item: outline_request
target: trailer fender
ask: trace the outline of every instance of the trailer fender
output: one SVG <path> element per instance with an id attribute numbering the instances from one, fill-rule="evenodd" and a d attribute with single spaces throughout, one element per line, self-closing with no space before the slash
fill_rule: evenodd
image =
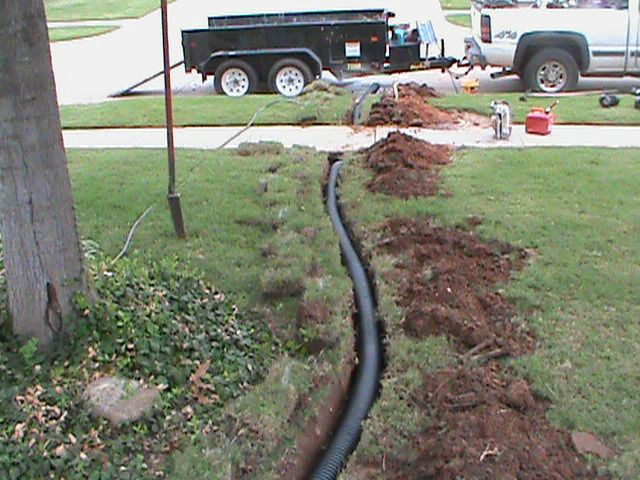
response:
<path id="1" fill-rule="evenodd" d="M 261 77 L 265 80 L 272 65 L 283 58 L 290 57 L 298 58 L 307 64 L 315 77 L 319 77 L 322 73 L 323 67 L 320 57 L 310 49 L 306 48 L 274 48 L 272 49 L 266 49 L 223 51 L 216 51 L 205 61 L 199 65 L 201 71 L 209 74 L 213 74 L 221 63 L 230 59 L 240 59 L 253 64 L 264 63 L 265 59 L 271 57 L 272 61 L 262 69 L 257 66 Z"/>

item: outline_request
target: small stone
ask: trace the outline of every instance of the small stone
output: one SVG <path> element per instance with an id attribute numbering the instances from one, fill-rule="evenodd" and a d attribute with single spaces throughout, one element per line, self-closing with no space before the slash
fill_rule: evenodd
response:
<path id="1" fill-rule="evenodd" d="M 267 181 L 261 181 L 256 189 L 256 193 L 260 194 L 264 194 L 268 192 L 269 188 L 269 182 Z"/>
<path id="2" fill-rule="evenodd" d="M 573 432 L 571 436 L 573 444 L 578 452 L 582 454 L 592 454 L 605 459 L 613 458 L 614 452 L 604 444 L 601 440 L 591 433 L 581 432 Z"/>
<path id="3" fill-rule="evenodd" d="M 117 377 L 103 377 L 91 383 L 85 390 L 83 395 L 86 405 L 93 414 L 107 419 L 114 425 L 136 421 L 152 410 L 159 393 L 157 388 L 142 387 L 137 382 Z"/>

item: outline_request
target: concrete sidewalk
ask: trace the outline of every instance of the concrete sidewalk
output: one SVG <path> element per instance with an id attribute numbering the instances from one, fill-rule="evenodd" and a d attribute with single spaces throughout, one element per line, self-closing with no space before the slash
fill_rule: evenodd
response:
<path id="1" fill-rule="evenodd" d="M 244 142 L 272 141 L 281 143 L 286 147 L 300 145 L 326 151 L 352 151 L 368 147 L 393 131 L 400 131 L 429 142 L 439 144 L 449 144 L 458 147 L 493 148 L 572 147 L 640 148 L 640 127 L 555 126 L 552 134 L 548 136 L 527 135 L 522 124 L 514 128 L 511 139 L 507 141 L 495 141 L 491 129 L 477 127 L 461 130 L 402 129 L 390 127 L 356 127 L 324 126 L 308 127 L 286 126 L 254 127 L 242 133 L 226 147 L 233 148 Z M 162 129 L 100 129 L 96 130 L 63 130 L 63 137 L 67 148 L 166 148 L 166 131 Z M 175 128 L 175 142 L 177 148 L 216 149 L 231 137 L 241 131 L 242 127 Z"/>

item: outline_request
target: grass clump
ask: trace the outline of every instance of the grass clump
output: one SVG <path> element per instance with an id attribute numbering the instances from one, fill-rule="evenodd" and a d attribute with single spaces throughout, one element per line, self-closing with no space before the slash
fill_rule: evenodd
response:
<path id="1" fill-rule="evenodd" d="M 131 18 L 135 18 L 140 17 L 160 7 L 159 3 L 153 0 L 134 0 L 130 1 L 120 0 L 104 0 L 100 2 L 96 2 L 91 0 L 45 0 L 45 7 L 48 21 L 102 20 L 110 19 Z"/>
<path id="2" fill-rule="evenodd" d="M 450 14 L 445 17 L 449 22 L 462 27 L 471 28 L 471 18 L 470 14 Z"/>
<path id="3" fill-rule="evenodd" d="M 49 28 L 49 38 L 51 42 L 58 42 L 78 39 L 92 37 L 108 33 L 116 29 L 112 27 L 72 27 L 67 28 Z"/>
<path id="4" fill-rule="evenodd" d="M 471 0 L 440 0 L 441 6 L 443 10 L 468 10 L 471 5 Z"/>
<path id="5" fill-rule="evenodd" d="M 50 355 L 39 354 L 31 341 L 20 345 L 10 332 L 6 317 L 0 337 L 0 383 L 3 387 L 0 399 L 0 440 L 3 446 L 0 462 L 0 475 L 6 479 L 84 478 L 119 479 L 164 478 L 172 466 L 169 452 L 188 443 L 193 435 L 205 434 L 213 429 L 224 403 L 242 395 L 268 372 L 275 346 L 267 325 L 240 312 L 233 301 L 206 283 L 201 276 L 172 258 L 151 264 L 133 259 L 125 259 L 114 266 L 100 259 L 90 263 L 97 299 L 93 304 L 80 297 L 75 300 L 80 317 L 73 325 L 73 339 L 56 346 Z M 132 424 L 116 426 L 89 414 L 82 400 L 83 389 L 94 379 L 113 374 L 159 388 L 161 392 L 154 413 Z"/>

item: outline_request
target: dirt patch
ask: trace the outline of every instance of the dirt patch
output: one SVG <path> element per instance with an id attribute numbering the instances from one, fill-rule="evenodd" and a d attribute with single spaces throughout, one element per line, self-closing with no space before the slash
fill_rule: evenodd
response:
<path id="1" fill-rule="evenodd" d="M 350 383 L 356 367 L 357 362 L 354 349 L 346 354 L 342 364 L 342 368 L 335 376 L 325 375 L 315 378 L 311 391 L 326 388 L 329 392 L 324 402 L 304 422 L 303 415 L 311 406 L 311 397 L 305 393 L 298 397 L 293 409 L 290 413 L 288 421 L 294 423 L 305 422 L 303 432 L 296 441 L 295 451 L 285 456 L 278 469 L 281 478 L 288 480 L 300 480 L 309 478 L 323 448 L 328 444 L 340 418 L 341 412 L 345 405 L 348 396 Z"/>
<path id="2" fill-rule="evenodd" d="M 525 382 L 507 377 L 495 361 L 484 366 L 473 369 L 459 368 L 445 370 L 424 376 L 424 386 L 417 394 L 425 414 L 437 419 L 416 442 L 412 459 L 393 459 L 387 466 L 396 472 L 394 479 L 413 479 L 417 478 L 451 480 L 462 478 L 481 480 L 497 479 L 522 480 L 546 479 L 553 480 L 598 478 L 585 465 L 573 447 L 569 434 L 551 426 L 546 419 L 544 408 L 534 401 Z M 411 462 L 407 468 L 407 460 Z"/>
<path id="3" fill-rule="evenodd" d="M 443 334 L 458 340 L 461 350 L 476 348 L 472 355 L 484 355 L 491 354 L 490 358 L 521 354 L 533 350 L 533 339 L 513 323 L 514 309 L 500 291 L 498 286 L 509 281 L 512 270 L 523 265 L 526 254 L 505 243 L 495 241 L 485 242 L 472 233 L 458 229 L 438 227 L 430 220 L 392 219 L 383 226 L 383 237 L 378 244 L 380 248 L 398 258 L 389 276 L 398 287 L 398 303 L 406 310 L 406 318 L 403 326 L 406 333 L 414 337 Z"/>
<path id="4" fill-rule="evenodd" d="M 456 228 L 439 227 L 430 219 L 391 219 L 382 226 L 377 249 L 396 258 L 394 268 L 384 276 L 396 287 L 398 303 L 406 312 L 403 330 L 415 339 L 431 335 L 446 335 L 454 340 L 460 352 L 459 366 L 423 375 L 422 385 L 407 394 L 407 399 L 425 420 L 424 429 L 412 439 L 412 447 L 399 452 L 393 448 L 395 433 L 382 435 L 378 440 L 385 448 L 383 457 L 360 459 L 355 472 L 356 478 L 366 478 L 366 472 L 384 471 L 384 478 L 402 479 L 553 480 L 603 478 L 590 469 L 576 448 L 569 432 L 553 427 L 546 418 L 547 404 L 534 396 L 528 383 L 504 370 L 497 358 L 533 352 L 534 341 L 531 335 L 512 321 L 516 311 L 500 288 L 509 281 L 513 271 L 523 267 L 527 258 L 526 252 L 503 242 L 483 240 L 471 232 Z"/>
<path id="5" fill-rule="evenodd" d="M 420 127 L 440 129 L 449 129 L 454 128 L 460 124 L 461 120 L 459 115 L 439 109 L 428 103 L 428 99 L 437 97 L 435 91 L 428 86 L 412 83 L 398 86 L 398 99 L 393 91 L 387 93 L 377 102 L 372 105 L 367 125 L 372 126 L 378 126 L 391 124 L 406 127 Z"/>
<path id="6" fill-rule="evenodd" d="M 303 349 L 308 353 L 315 356 L 324 351 L 332 348 L 336 346 L 336 339 L 332 337 L 316 334 L 310 338 L 304 339 L 299 333 L 314 328 L 315 326 L 326 325 L 329 321 L 331 316 L 331 312 L 329 308 L 324 302 L 318 301 L 312 301 L 310 302 L 302 302 L 298 310 L 296 322 L 297 341 L 301 344 Z"/>
<path id="7" fill-rule="evenodd" d="M 365 165 L 375 173 L 375 178 L 367 185 L 371 191 L 405 198 L 436 195 L 440 188 L 441 179 L 439 172 L 441 167 L 451 162 L 452 149 L 447 146 L 433 145 L 423 141 L 399 132 L 392 132 L 387 138 L 377 143 L 365 151 Z"/>

